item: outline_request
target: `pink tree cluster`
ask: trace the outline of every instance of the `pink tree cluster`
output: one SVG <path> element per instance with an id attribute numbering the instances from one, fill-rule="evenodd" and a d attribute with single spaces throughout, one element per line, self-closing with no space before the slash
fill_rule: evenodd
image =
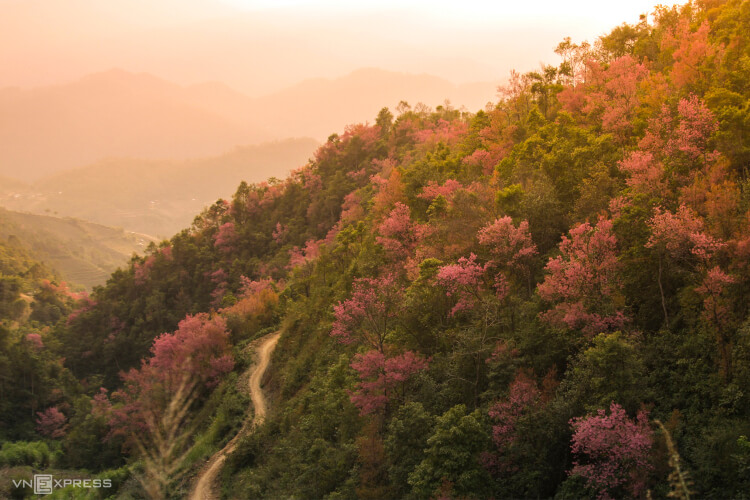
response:
<path id="1" fill-rule="evenodd" d="M 528 222 L 524 220 L 516 227 L 509 216 L 497 219 L 483 228 L 478 233 L 478 239 L 480 244 L 487 247 L 495 259 L 494 265 L 522 271 L 528 274 L 531 259 L 538 254 L 537 246 L 532 241 Z"/>
<path id="2" fill-rule="evenodd" d="M 380 127 L 376 125 L 361 124 L 346 125 L 344 133 L 340 136 L 335 136 L 317 149 L 315 153 L 315 161 L 318 163 L 323 163 L 335 161 L 335 157 L 343 154 L 352 147 L 358 147 L 367 152 L 373 152 L 380 137 Z"/>
<path id="3" fill-rule="evenodd" d="M 403 293 L 394 276 L 390 275 L 379 278 L 361 278 L 354 281 L 351 297 L 334 307 L 334 321 L 331 336 L 341 343 L 348 344 L 359 342 L 381 353 L 385 352 L 385 340 L 399 311 L 402 301 Z"/>
<path id="4" fill-rule="evenodd" d="M 737 281 L 733 276 L 727 274 L 718 266 L 714 266 L 712 269 L 708 270 L 700 286 L 695 290 L 704 297 L 704 310 L 707 317 L 713 324 L 720 328 L 727 326 L 729 313 L 728 305 L 725 297 L 724 297 L 727 287 Z"/>
<path id="5" fill-rule="evenodd" d="M 173 255 L 172 251 L 173 249 L 171 245 L 171 243 L 160 248 L 159 251 L 160 255 L 166 260 L 173 260 Z"/>
<path id="6" fill-rule="evenodd" d="M 513 444 L 516 439 L 515 431 L 518 420 L 523 415 L 531 408 L 538 404 L 540 400 L 540 392 L 535 381 L 523 371 L 519 371 L 509 388 L 509 393 L 507 399 L 496 403 L 489 409 L 489 415 L 493 421 L 492 434 L 493 442 L 502 455 L 503 450 Z"/>
<path id="7" fill-rule="evenodd" d="M 97 304 L 96 300 L 92 299 L 88 294 L 84 292 L 80 299 L 78 300 L 76 305 L 76 309 L 69 314 L 66 321 L 66 325 L 69 326 L 81 315 L 93 309 Z"/>
<path id="8" fill-rule="evenodd" d="M 283 225 L 278 221 L 272 234 L 272 238 L 276 244 L 283 244 L 286 237 L 289 231 L 287 226 Z"/>
<path id="9" fill-rule="evenodd" d="M 664 176 L 664 168 L 661 162 L 657 160 L 651 152 L 645 151 L 633 151 L 626 156 L 623 160 L 619 162 L 619 168 L 628 175 L 627 185 L 636 191 L 653 195 L 657 195 L 665 189 Z"/>
<path id="10" fill-rule="evenodd" d="M 289 252 L 290 260 L 288 266 L 289 269 L 302 266 L 318 258 L 320 254 L 320 249 L 322 241 L 310 239 L 305 244 L 305 248 L 293 247 Z"/>
<path id="11" fill-rule="evenodd" d="M 133 266 L 134 272 L 134 281 L 136 285 L 141 285 L 145 284 L 156 261 L 156 256 L 152 254 L 148 256 L 141 262 L 135 262 Z"/>
<path id="12" fill-rule="evenodd" d="M 449 179 L 442 185 L 441 185 L 431 180 L 422 190 L 422 191 L 417 197 L 426 200 L 431 201 L 439 196 L 443 196 L 446 200 L 450 200 L 453 194 L 458 190 L 462 189 L 463 185 L 459 182 L 453 179 Z"/>
<path id="13" fill-rule="evenodd" d="M 36 431 L 45 436 L 55 439 L 64 437 L 67 431 L 66 418 L 64 414 L 55 406 L 54 406 L 37 413 L 36 424 Z"/>
<path id="14" fill-rule="evenodd" d="M 622 496 L 616 490 L 623 490 L 633 497 L 639 498 L 645 489 L 646 479 L 650 469 L 649 456 L 653 441 L 647 413 L 640 410 L 635 420 L 630 419 L 622 407 L 613 402 L 610 407 L 610 414 L 606 415 L 605 410 L 599 410 L 597 415 L 582 417 L 571 420 L 574 433 L 570 450 L 580 458 L 573 462 L 574 466 L 570 473 L 585 478 L 588 485 L 599 492 L 599 498 L 606 499 Z"/>
<path id="15" fill-rule="evenodd" d="M 389 402 L 396 397 L 403 398 L 407 381 L 416 374 L 427 369 L 430 361 L 410 351 L 389 358 L 383 353 L 377 350 L 371 350 L 363 354 L 356 354 L 350 366 L 357 372 L 360 380 L 355 390 L 350 395 L 351 402 L 360 409 L 361 415 L 377 413 L 385 409 Z"/>
<path id="16" fill-rule="evenodd" d="M 440 119 L 436 124 L 431 124 L 421 129 L 414 132 L 413 136 L 417 143 L 432 145 L 442 142 L 450 146 L 459 142 L 466 134 L 468 130 L 468 124 L 462 120 L 458 119 L 448 121 L 444 119 Z"/>
<path id="17" fill-rule="evenodd" d="M 188 316 L 178 324 L 178 329 L 173 333 L 164 333 L 155 339 L 151 349 L 151 357 L 142 361 L 140 367 L 121 374 L 124 386 L 112 395 L 114 400 L 122 403 L 112 407 L 109 413 L 110 435 L 132 435 L 146 428 L 154 416 L 164 411 L 172 396 L 182 387 L 191 387 L 199 391 L 201 386 L 213 387 L 234 367 L 229 336 L 224 320 L 217 316 L 212 318 L 204 313 L 193 316 Z M 106 405 L 99 400 L 97 408 L 106 411 Z"/>
<path id="18" fill-rule="evenodd" d="M 723 246 L 721 242 L 706 233 L 703 221 L 686 206 L 681 204 L 676 213 L 656 207 L 654 211 L 654 216 L 647 222 L 652 234 L 645 246 L 663 251 L 675 259 L 685 259 L 691 256 L 698 258 L 702 262 L 709 260 L 716 251 Z"/>
<path id="19" fill-rule="evenodd" d="M 204 313 L 188 316 L 178 324 L 178 329 L 173 333 L 165 333 L 156 338 L 151 349 L 152 356 L 148 361 L 148 367 L 155 370 L 160 380 L 166 381 L 187 371 L 208 387 L 214 387 L 223 375 L 232 370 L 234 362 L 232 358 L 228 332 L 224 320 L 218 316 L 212 318 Z M 142 369 L 147 364 L 142 364 Z"/>
<path id="20" fill-rule="evenodd" d="M 418 240 L 418 225 L 411 220 L 409 207 L 402 203 L 398 202 L 389 214 L 379 225 L 377 229 L 380 236 L 376 238 L 377 243 L 381 244 L 390 255 L 396 260 L 400 260 L 404 259 L 410 255 L 416 247 Z"/>
<path id="21" fill-rule="evenodd" d="M 234 222 L 229 221 L 220 226 L 217 232 L 214 236 L 214 247 L 224 253 L 230 253 L 236 250 L 237 236 Z"/>
<path id="22" fill-rule="evenodd" d="M 170 261 L 173 260 L 172 249 L 171 245 L 166 245 L 155 252 L 145 257 L 142 262 L 136 262 L 133 264 L 134 274 L 134 281 L 136 285 L 143 285 L 148 279 L 154 266 L 159 258 Z"/>
<path id="23" fill-rule="evenodd" d="M 692 94 L 685 98 L 681 99 L 678 104 L 678 124 L 675 132 L 668 142 L 668 149 L 682 152 L 694 161 L 702 158 L 706 160 L 713 160 L 718 153 L 710 151 L 708 142 L 713 134 L 718 130 L 718 122 L 713 113 L 697 95 Z"/>
<path id="24" fill-rule="evenodd" d="M 662 49 L 673 49 L 672 57 L 674 62 L 670 76 L 672 81 L 678 89 L 684 87 L 700 76 L 700 66 L 715 53 L 715 49 L 709 40 L 710 23 L 706 20 L 700 25 L 697 30 L 693 32 L 687 19 L 683 19 L 671 30 L 667 30 L 662 39 Z"/>
<path id="25" fill-rule="evenodd" d="M 320 191 L 323 187 L 322 180 L 321 176 L 308 167 L 305 169 L 303 177 L 304 179 L 304 185 L 311 193 L 315 193 Z"/>
<path id="26" fill-rule="evenodd" d="M 590 112 L 596 111 L 601 112 L 602 125 L 605 131 L 611 132 L 621 140 L 625 140 L 630 129 L 634 113 L 639 103 L 637 96 L 638 85 L 648 74 L 648 70 L 645 65 L 629 55 L 624 55 L 612 61 L 605 70 L 597 62 L 591 61 L 587 65 L 590 72 L 589 85 L 591 89 L 586 99 L 585 111 Z"/>
<path id="27" fill-rule="evenodd" d="M 666 163 L 682 157 L 693 163 L 705 164 L 715 161 L 718 156 L 717 152 L 709 150 L 709 143 L 712 136 L 718 129 L 718 122 L 713 114 L 699 97 L 692 94 L 678 102 L 676 113 L 667 105 L 663 106 L 660 114 L 649 121 L 649 126 L 646 133 L 639 143 L 639 149 L 652 153 L 655 157 L 660 158 Z"/>
<path id="28" fill-rule="evenodd" d="M 724 381 L 728 383 L 732 379 L 733 367 L 733 359 L 731 333 L 731 301 L 726 292 L 728 287 L 737 282 L 736 278 L 724 272 L 718 265 L 706 272 L 702 284 L 696 290 L 703 298 L 704 311 L 703 317 L 715 332 L 720 361 L 720 370 Z"/>
<path id="29" fill-rule="evenodd" d="M 228 289 L 228 274 L 224 269 L 220 268 L 214 271 L 208 271 L 204 273 L 204 276 L 208 278 L 214 286 L 214 288 L 211 294 L 213 300 L 211 304 L 215 307 L 219 306 Z"/>
<path id="30" fill-rule="evenodd" d="M 555 326 L 580 330 L 589 337 L 604 331 L 622 328 L 627 320 L 624 313 L 614 305 L 612 300 L 619 291 L 621 285 L 617 255 L 617 241 L 612 229 L 612 221 L 601 217 L 595 227 L 586 222 L 570 229 L 569 236 L 564 236 L 559 246 L 560 255 L 549 260 L 546 267 L 547 273 L 544 282 L 538 285 L 538 292 L 542 299 L 554 304 L 552 308 L 541 314 L 542 319 Z"/>
<path id="31" fill-rule="evenodd" d="M 481 299 L 484 288 L 484 276 L 486 267 L 476 262 L 476 255 L 472 253 L 468 258 L 462 256 L 456 264 L 449 264 L 441 267 L 435 277 L 435 282 L 445 288 L 447 296 L 455 299 L 455 303 L 450 313 L 451 317 L 463 311 L 471 310 Z M 507 284 L 500 274 L 495 284 L 498 298 L 503 299 L 507 293 Z"/>
<path id="32" fill-rule="evenodd" d="M 490 177 L 494 171 L 494 168 L 501 159 L 501 155 L 484 149 L 476 149 L 472 154 L 467 156 L 462 159 L 463 164 L 474 167 L 480 167 L 483 174 Z"/>
<path id="33" fill-rule="evenodd" d="M 240 297 L 247 297 L 258 294 L 267 289 L 272 289 L 273 285 L 273 279 L 268 278 L 257 280 L 253 280 L 244 276 L 240 276 Z"/>
<path id="34" fill-rule="evenodd" d="M 26 339 L 34 348 L 34 349 L 38 351 L 44 348 L 44 344 L 42 340 L 41 335 L 37 333 L 30 333 L 26 335 Z"/>
<path id="35" fill-rule="evenodd" d="M 340 218 L 340 223 L 343 224 L 361 219 L 365 213 L 361 205 L 362 201 L 361 197 L 357 191 L 355 191 L 346 195 L 343 201 Z"/>

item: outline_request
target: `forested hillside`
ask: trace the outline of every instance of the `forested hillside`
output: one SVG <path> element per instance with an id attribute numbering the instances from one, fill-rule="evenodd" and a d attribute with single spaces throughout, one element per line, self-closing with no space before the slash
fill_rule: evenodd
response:
<path id="1" fill-rule="evenodd" d="M 57 375 L 36 380 L 24 406 L 3 407 L 1 464 L 19 477 L 45 467 L 84 470 L 113 480 L 115 490 L 91 495 L 182 498 L 206 458 L 234 436 L 248 404 L 235 385 L 247 364 L 247 343 L 275 330 L 281 332 L 267 382 L 271 403 L 265 424 L 242 439 L 222 470 L 221 491 L 228 498 L 745 498 L 750 490 L 750 202 L 750 45 L 750 2 L 705 0 L 671 8 L 656 7 L 653 17 L 620 26 L 591 45 L 565 39 L 556 49 L 561 61 L 527 74 L 512 74 L 493 106 L 475 113 L 403 103 L 396 110 L 382 109 L 372 124 L 352 125 L 329 138 L 309 163 L 284 180 L 240 186 L 231 200 L 219 200 L 196 217 L 191 227 L 135 258 L 89 297 L 74 297 L 77 309 L 53 324 L 6 318 L 1 354 L 18 348 Z M 36 460 L 31 450 L 44 447 L 48 458 Z"/>

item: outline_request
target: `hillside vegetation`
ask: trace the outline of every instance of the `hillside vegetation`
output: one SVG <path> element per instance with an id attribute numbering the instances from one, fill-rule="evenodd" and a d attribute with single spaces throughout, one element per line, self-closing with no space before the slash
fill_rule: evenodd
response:
<path id="1" fill-rule="evenodd" d="M 53 327 L 22 337 L 11 326 L 2 350 L 27 357 L 60 375 L 36 381 L 23 412 L 5 408 L 4 439 L 55 450 L 51 463 L 115 478 L 119 496 L 183 497 L 203 462 L 238 430 L 246 406 L 234 387 L 247 362 L 240 353 L 247 342 L 279 329 L 281 336 L 271 363 L 269 412 L 263 425 L 241 440 L 222 471 L 222 495 L 233 498 L 744 498 L 750 489 L 750 315 L 750 183 L 748 179 L 750 107 L 750 2 L 705 0 L 671 8 L 656 7 L 653 18 L 619 26 L 592 45 L 565 40 L 556 49 L 562 61 L 527 74 L 513 74 L 492 109 L 471 113 L 446 107 L 382 109 L 372 125 L 353 125 L 330 137 L 310 162 L 286 179 L 239 186 L 231 200 L 219 200 L 196 217 L 192 226 L 134 258 Z M 15 388 L 28 390 L 28 381 L 10 371 Z"/>
<path id="2" fill-rule="evenodd" d="M 12 242 L 17 246 L 24 249 L 37 260 L 59 273 L 60 278 L 71 284 L 82 285 L 90 289 L 97 285 L 103 285 L 112 272 L 126 263 L 136 253 L 143 254 L 153 239 L 147 236 L 72 218 L 63 218 L 10 211 L 0 208 L 0 238 Z"/>

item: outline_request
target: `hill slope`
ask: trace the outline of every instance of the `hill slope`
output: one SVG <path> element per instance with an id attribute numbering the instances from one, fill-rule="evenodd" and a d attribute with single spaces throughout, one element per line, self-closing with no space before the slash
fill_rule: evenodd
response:
<path id="1" fill-rule="evenodd" d="M 44 213 L 48 211 L 147 234 L 167 236 L 189 226 L 195 214 L 221 197 L 228 198 L 240 181 L 257 182 L 272 176 L 285 177 L 293 169 L 305 164 L 318 144 L 311 139 L 291 139 L 284 141 L 236 149 L 224 155 L 196 160 L 184 161 L 109 160 L 85 167 L 58 173 L 21 188 L 16 182 L 5 185 L 0 178 L 0 204 L 10 209 Z"/>
<path id="2" fill-rule="evenodd" d="M 134 253 L 143 253 L 150 242 L 155 240 L 148 237 L 101 225 L 70 218 L 62 218 L 9 211 L 0 208 L 0 237 L 6 240 L 12 240 L 24 247 L 39 261 L 60 273 L 62 279 L 72 284 L 83 285 L 90 289 L 94 286 L 103 284 L 114 270 L 125 265 Z"/>

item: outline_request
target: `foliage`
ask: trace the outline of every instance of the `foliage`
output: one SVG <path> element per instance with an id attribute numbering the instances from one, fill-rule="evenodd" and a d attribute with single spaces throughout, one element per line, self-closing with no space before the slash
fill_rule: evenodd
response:
<path id="1" fill-rule="evenodd" d="M 609 416 L 604 410 L 599 410 L 597 415 L 575 419 L 571 421 L 574 431 L 571 447 L 572 452 L 586 459 L 573 462 L 574 466 L 570 473 L 586 478 L 589 485 L 598 490 L 600 498 L 611 498 L 610 494 L 623 490 L 637 498 L 644 490 L 647 471 L 650 467 L 648 460 L 648 454 L 652 444 L 652 439 L 647 414 L 641 410 L 635 421 L 629 419 L 621 406 L 611 403 Z"/>

